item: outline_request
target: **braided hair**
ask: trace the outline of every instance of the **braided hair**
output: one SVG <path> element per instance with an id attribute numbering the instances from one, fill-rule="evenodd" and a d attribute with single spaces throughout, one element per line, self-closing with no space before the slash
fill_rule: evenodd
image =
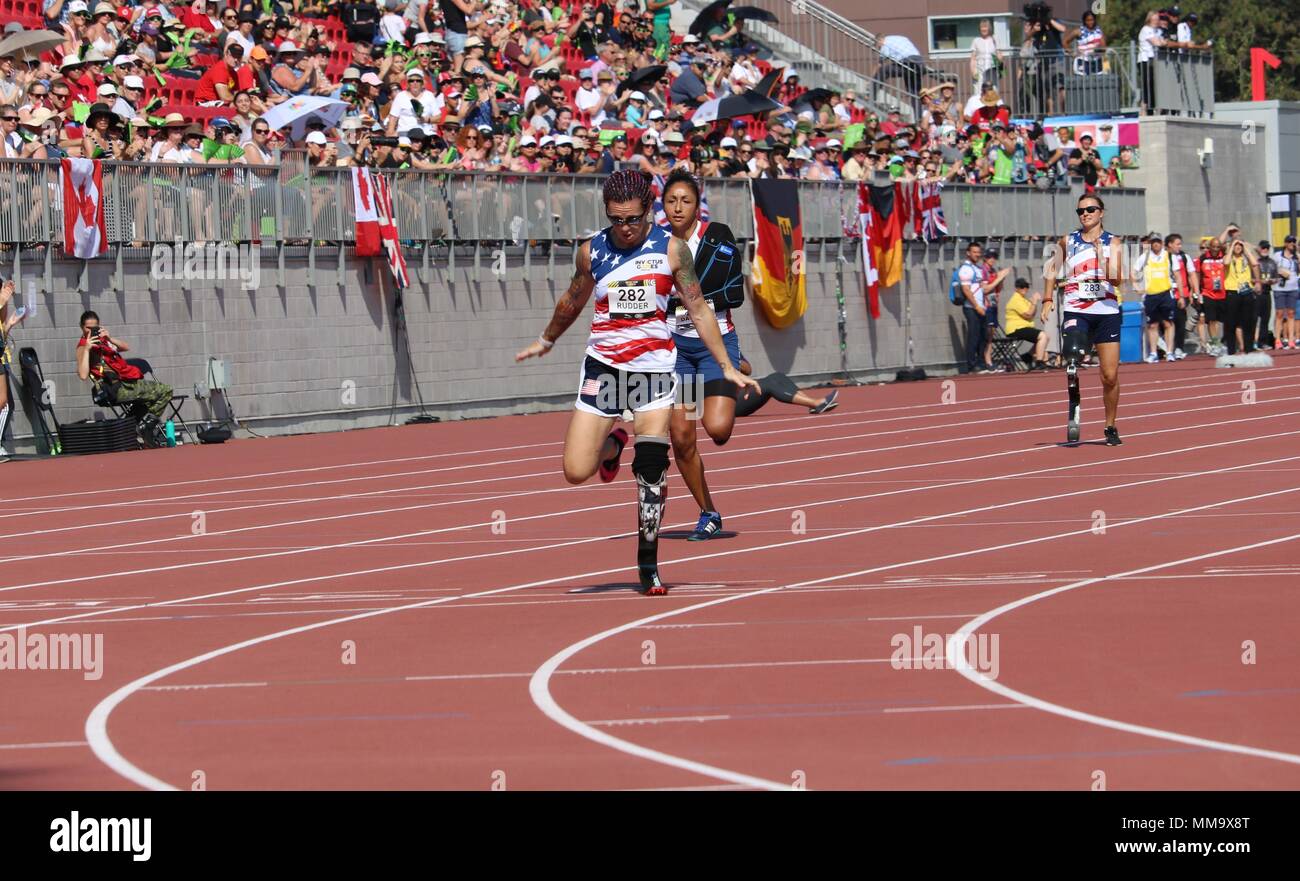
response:
<path id="1" fill-rule="evenodd" d="M 652 178 L 650 174 L 636 170 L 626 169 L 614 172 L 605 181 L 603 187 L 603 200 L 607 207 L 610 202 L 640 200 L 645 211 L 653 204 L 653 197 L 651 188 Z"/>

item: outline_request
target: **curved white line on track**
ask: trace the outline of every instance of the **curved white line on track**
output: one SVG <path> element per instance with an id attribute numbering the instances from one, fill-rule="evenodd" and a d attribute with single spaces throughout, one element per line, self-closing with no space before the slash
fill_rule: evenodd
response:
<path id="1" fill-rule="evenodd" d="M 606 630 L 572 644 L 554 655 L 535 671 L 529 682 L 529 694 L 535 705 L 552 721 L 595 743 L 628 755 L 731 783 L 745 785 L 769 791 L 792 790 L 792 785 L 777 782 L 710 765 L 649 748 L 612 735 L 572 716 L 554 700 L 549 687 L 551 677 L 563 662 L 594 644 L 621 633 L 688 612 L 785 589 L 781 587 L 773 587 L 712 600 L 638 619 Z"/>
<path id="2" fill-rule="evenodd" d="M 611 628 L 573 644 L 557 653 L 537 670 L 530 681 L 530 694 L 540 710 L 555 722 L 585 738 L 633 756 L 680 768 L 687 768 L 727 782 L 739 782 L 736 778 L 746 776 L 736 772 L 692 762 L 688 759 L 654 750 L 617 738 L 574 717 L 562 708 L 550 693 L 549 681 L 562 662 L 604 639 L 646 624 L 713 606 L 761 595 L 800 588 L 867 574 L 925 563 L 976 555 L 1091 532 L 1086 529 L 996 546 L 970 550 L 883 566 L 729 596 L 680 608 Z M 1104 578 L 1090 579 L 1044 592 L 1028 599 L 1006 605 L 969 623 L 955 635 L 948 648 L 948 663 L 954 663 L 954 645 L 961 648 L 957 655 L 965 664 L 964 643 L 976 624 L 1030 601 L 1090 583 L 1161 568 L 1175 564 L 1162 564 Z M 1107 528 L 1119 528 L 1227 505 L 1242 503 L 1299 491 L 1295 487 L 1284 490 L 1231 499 L 1111 524 Z M 1290 762 L 1300 763 L 1300 756 L 1188 737 L 1167 732 L 1152 735 L 1208 747 Z M 1028 699 L 1030 705 L 1093 723 L 1112 722 L 1052 704 L 1000 687 L 994 682 L 975 679 L 963 670 L 963 675 L 1012 700 Z M 1115 722 L 1112 726 L 1141 733 L 1157 731 Z M 1300 538 L 1296 535 L 1248 546 L 1252 548 Z M 1227 551 L 1190 558 L 1181 562 L 1189 562 L 1231 552 Z"/>
<path id="3" fill-rule="evenodd" d="M 998 617 L 1044 599 L 1099 583 L 1130 577 L 1300 539 L 1300 532 L 1289 536 L 1211 552 L 1104 576 L 1085 579 L 1037 593 L 1005 604 L 982 614 L 961 627 L 950 639 L 946 649 L 948 662 L 965 678 L 985 689 L 1020 704 L 1077 721 L 1115 730 L 1202 748 L 1300 765 L 1300 755 L 1204 738 L 1108 718 L 1047 701 L 1009 687 L 987 677 L 972 667 L 966 656 L 966 644 L 974 633 Z"/>
<path id="4" fill-rule="evenodd" d="M 338 624 L 378 617 L 402 611 L 438 606 L 460 599 L 478 598 L 514 592 L 528 588 L 548 586 L 580 578 L 594 577 L 625 572 L 635 567 L 623 566 L 614 568 L 566 576 L 419 602 L 400 606 L 368 611 L 292 628 L 248 639 L 181 661 L 139 678 L 117 689 L 95 706 L 85 723 L 86 739 L 95 755 L 112 770 L 127 779 L 147 789 L 175 789 L 171 785 L 139 768 L 120 754 L 108 734 L 107 724 L 113 710 L 134 693 L 165 677 L 222 656 L 256 645 Z M 652 620 L 659 620 L 707 606 L 716 605 L 762 594 L 819 584 L 865 574 L 902 568 L 929 562 L 973 556 L 1092 532 L 1090 526 L 1086 528 L 994 546 L 973 549 L 917 560 L 911 560 L 799 583 L 723 597 L 692 606 L 652 616 Z M 1108 528 L 1116 528 L 1168 517 L 1297 491 L 1295 488 L 1247 497 L 1225 500 L 1182 510 L 1120 522 Z M 751 548 L 750 551 L 776 548 L 825 538 L 814 538 Z M 604 733 L 592 728 L 590 732 L 577 731 L 608 746 Z M 699 555 L 685 561 L 725 556 L 732 552 L 725 551 Z M 643 753 L 638 756 L 660 762 L 659 754 L 651 750 Z M 563 713 L 573 724 L 560 722 L 572 730 L 584 724 Z M 766 788 L 785 785 L 765 780 Z M 1253 467 L 1256 463 L 1251 463 L 1225 470 Z M 589 638 L 583 641 L 583 647 L 597 641 Z M 956 515 L 950 513 L 931 518 L 937 519 Z M 844 535 L 859 534 L 864 530 L 855 530 Z M 712 766 L 696 765 L 697 769 L 708 768 Z M 530 696 L 534 691 L 530 679 Z M 605 635 L 620 631 L 616 628 Z M 557 704 L 553 709 L 562 713 Z M 707 771 L 704 776 L 716 776 Z M 1005 506 L 1020 504 L 1014 501 Z M 567 649 L 558 654 L 564 655 Z"/>

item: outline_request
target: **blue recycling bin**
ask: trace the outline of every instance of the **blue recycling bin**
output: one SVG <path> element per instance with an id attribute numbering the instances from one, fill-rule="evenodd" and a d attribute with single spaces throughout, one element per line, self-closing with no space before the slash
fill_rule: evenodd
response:
<path id="1" fill-rule="evenodd" d="M 1126 301 L 1121 304 L 1121 313 L 1122 323 L 1120 345 L 1120 363 L 1133 363 L 1142 362 L 1143 356 L 1144 311 L 1142 303 L 1139 299 L 1135 301 Z"/>

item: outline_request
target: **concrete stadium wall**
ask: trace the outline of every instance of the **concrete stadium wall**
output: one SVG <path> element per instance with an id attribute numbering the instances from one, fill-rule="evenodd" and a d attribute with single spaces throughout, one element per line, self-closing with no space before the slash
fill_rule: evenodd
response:
<path id="1" fill-rule="evenodd" d="M 1248 241 L 1258 241 L 1267 234 L 1269 224 L 1266 197 L 1266 146 L 1270 134 L 1261 123 L 1245 138 L 1241 122 L 1158 116 L 1140 119 L 1141 168 L 1125 172 L 1125 184 L 1145 189 L 1148 229 L 1165 234 L 1176 231 L 1193 244 L 1200 235 L 1218 235 L 1231 220 L 1239 223 Z M 1202 168 L 1197 153 L 1208 137 L 1214 141 L 1213 166 Z"/>
<path id="2" fill-rule="evenodd" d="M 340 258 L 334 249 L 317 250 L 313 269 L 303 255 L 286 256 L 282 279 L 272 250 L 266 249 L 258 287 L 244 291 L 239 281 L 153 281 L 148 259 L 123 259 L 120 285 L 112 256 L 86 264 L 84 286 L 79 261 L 52 260 L 49 291 L 38 291 L 39 311 L 13 333 L 15 403 L 19 400 L 18 348 L 35 347 L 54 392 L 55 412 L 62 423 L 95 417 L 88 386 L 76 377 L 74 358 L 80 312 L 94 308 L 109 331 L 132 344 L 132 353 L 150 359 L 159 378 L 187 395 L 207 379 L 207 358 L 222 357 L 230 364 L 229 403 L 244 425 L 268 434 L 350 429 L 388 424 L 395 401 L 398 422 L 419 410 L 394 327 L 392 300 L 383 263 Z M 512 357 L 543 329 L 570 275 L 567 253 L 553 263 L 509 259 L 501 276 L 494 276 L 487 262 L 476 272 L 459 251 L 454 271 L 442 256 L 425 269 L 418 257 L 411 259 L 412 287 L 405 293 L 405 308 L 419 387 L 429 411 L 446 419 L 568 408 L 574 395 L 589 311 L 545 358 L 516 366 Z M 857 255 L 848 241 L 837 254 L 835 242 L 808 248 L 808 312 L 793 327 L 775 331 L 748 304 L 737 313 L 742 346 L 758 376 L 776 369 L 809 383 L 841 374 L 844 362 L 858 381 L 889 379 L 905 361 L 909 306 L 915 364 L 937 374 L 952 372 L 961 352 L 961 315 L 946 300 L 948 279 L 958 260 L 957 244 L 907 247 L 905 283 L 883 292 L 880 320 L 868 318 Z M 190 399 L 182 411 L 191 424 L 227 415 L 223 403 Z M 8 443 L 26 453 L 33 449 L 29 417 L 17 406 Z M 1039 245 L 1024 242 L 1018 262 L 1008 250 L 1003 256 L 1029 275 L 1040 262 Z M 845 303 L 845 361 L 841 361 L 836 283 L 841 284 Z"/>
<path id="3" fill-rule="evenodd" d="M 1239 126 L 1244 122 L 1263 127 L 1257 141 L 1265 147 L 1266 161 L 1266 186 L 1269 192 L 1300 192 L 1300 102 L 1269 100 L 1261 102 L 1243 102 L 1217 103 L 1214 111 L 1217 119 L 1236 121 Z"/>

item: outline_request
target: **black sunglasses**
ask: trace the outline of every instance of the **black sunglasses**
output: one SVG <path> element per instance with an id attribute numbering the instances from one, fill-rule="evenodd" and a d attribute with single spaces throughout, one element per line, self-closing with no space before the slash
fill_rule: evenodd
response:
<path id="1" fill-rule="evenodd" d="M 626 226 L 631 227 L 644 221 L 644 215 L 640 215 L 632 217 L 617 217 L 606 215 L 612 226 Z"/>
<path id="2" fill-rule="evenodd" d="M 1076 214 L 1081 217 L 1094 212 L 1099 212 L 1103 209 L 1097 206 L 1088 206 L 1076 209 Z"/>

